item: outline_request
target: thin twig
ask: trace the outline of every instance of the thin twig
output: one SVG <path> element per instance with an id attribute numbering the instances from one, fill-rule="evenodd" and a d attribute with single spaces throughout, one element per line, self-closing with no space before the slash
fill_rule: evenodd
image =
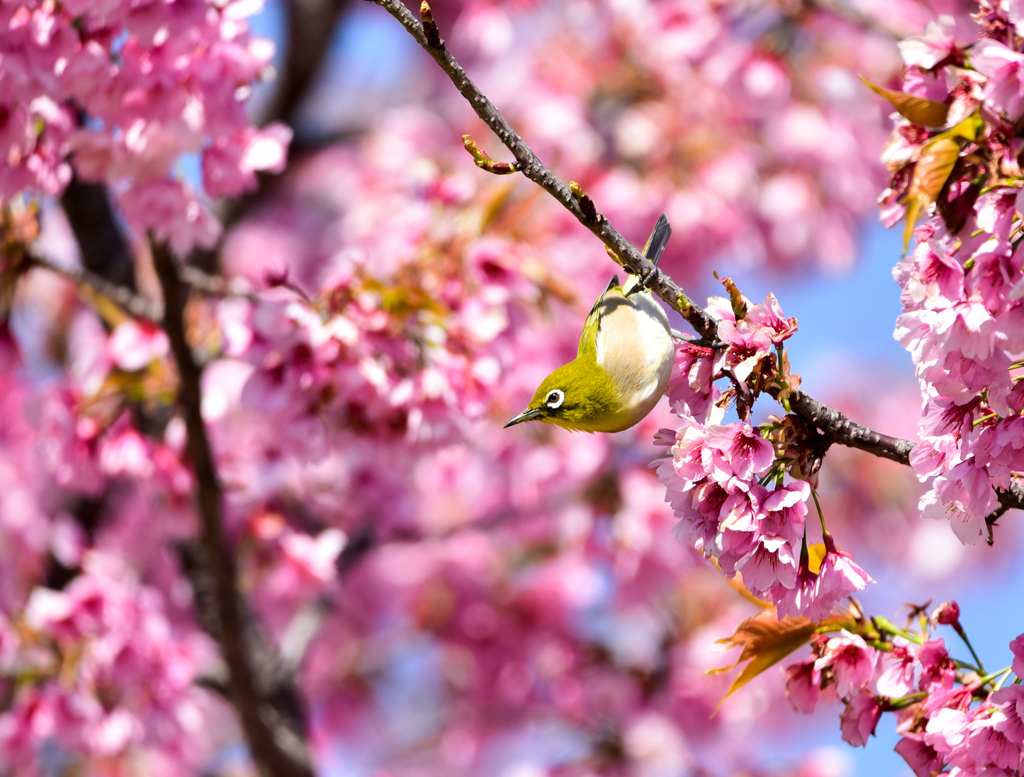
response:
<path id="1" fill-rule="evenodd" d="M 127 287 L 110 281 L 86 269 L 66 267 L 58 264 L 36 253 L 30 251 L 26 252 L 31 266 L 46 270 L 67 279 L 77 287 L 112 303 L 130 316 L 143 319 L 157 324 L 161 323 L 163 316 L 163 306 L 158 302 L 146 298 Z"/>
<path id="2" fill-rule="evenodd" d="M 143 319 L 161 326 L 163 315 L 163 306 L 161 302 L 149 299 L 124 286 L 112 282 L 86 269 L 63 266 L 35 252 L 26 251 L 30 266 L 49 271 L 66 279 L 80 289 L 112 303 L 129 316 Z M 184 266 L 172 259 L 181 281 L 193 291 L 205 296 L 220 297 L 243 297 L 251 301 L 257 301 L 257 296 L 249 284 L 241 278 L 230 279 L 206 273 L 194 267 Z"/>
<path id="3" fill-rule="evenodd" d="M 498 110 L 471 80 L 440 39 L 433 45 L 424 30 L 424 26 L 400 0 L 372 0 L 395 17 L 434 59 L 483 121 L 487 124 L 516 159 L 516 167 L 529 179 L 550 193 L 586 227 L 611 249 L 629 271 L 644 278 L 651 277 L 648 287 L 673 308 L 679 311 L 701 336 L 711 340 L 717 340 L 717 322 L 702 308 L 691 300 L 680 286 L 643 257 L 642 253 L 614 229 L 602 215 L 588 217 L 566 184 L 541 162 L 529 146 L 524 142 Z"/>
<path id="4" fill-rule="evenodd" d="M 243 297 L 254 302 L 259 300 L 250 284 L 242 278 L 227 278 L 221 275 L 208 273 L 190 265 L 180 263 L 176 261 L 180 278 L 195 291 L 205 296 L 218 297 Z"/>
<path id="5" fill-rule="evenodd" d="M 970 641 L 965 631 L 962 627 L 955 630 L 967 647 L 973 658 L 979 674 L 984 675 L 985 671 L 981 660 Z"/>

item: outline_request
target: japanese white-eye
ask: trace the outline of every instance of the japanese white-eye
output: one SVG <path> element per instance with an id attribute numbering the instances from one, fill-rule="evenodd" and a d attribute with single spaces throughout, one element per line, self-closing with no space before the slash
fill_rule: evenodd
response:
<path id="1" fill-rule="evenodd" d="M 552 372 L 540 385 L 527 408 L 507 423 L 506 428 L 532 419 L 554 424 L 573 431 L 618 432 L 633 426 L 650 412 L 665 392 L 672 369 L 674 348 L 673 335 L 666 313 L 636 276 L 630 276 L 623 287 L 615 276 L 595 303 L 586 320 L 575 359 Z M 646 258 L 657 265 L 672 230 L 664 213 L 657 222 L 644 250 Z"/>

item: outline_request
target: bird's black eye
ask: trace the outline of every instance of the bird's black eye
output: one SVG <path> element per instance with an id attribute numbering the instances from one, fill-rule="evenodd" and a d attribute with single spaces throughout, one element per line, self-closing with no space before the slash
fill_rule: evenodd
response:
<path id="1" fill-rule="evenodd" d="M 546 406 L 551 409 L 556 409 L 560 407 L 564 400 L 564 392 L 560 390 L 556 389 L 549 392 L 545 401 Z"/>

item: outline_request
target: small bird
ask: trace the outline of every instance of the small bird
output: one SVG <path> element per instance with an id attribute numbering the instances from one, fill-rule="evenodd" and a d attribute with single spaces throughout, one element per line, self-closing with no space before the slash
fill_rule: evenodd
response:
<path id="1" fill-rule="evenodd" d="M 618 432 L 633 426 L 650 412 L 665 392 L 672 370 L 674 349 L 673 332 L 665 312 L 637 276 L 630 276 L 623 288 L 615 275 L 591 310 L 584 325 L 575 360 L 557 369 L 545 378 L 526 409 L 508 422 L 505 428 L 527 421 L 536 420 L 558 425 L 571 431 Z M 644 250 L 644 256 L 656 266 L 672 231 L 667 219 L 663 213 L 658 220 Z"/>

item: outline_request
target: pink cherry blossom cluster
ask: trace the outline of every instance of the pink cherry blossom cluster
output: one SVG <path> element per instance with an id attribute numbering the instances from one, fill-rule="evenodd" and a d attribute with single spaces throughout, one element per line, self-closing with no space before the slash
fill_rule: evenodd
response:
<path id="1" fill-rule="evenodd" d="M 662 430 L 658 442 L 671 447 L 667 456 L 654 462 L 678 522 L 675 536 L 716 561 L 727 576 L 740 572 L 747 589 L 774 602 L 780 615 L 799 614 L 820 620 L 843 598 L 864 588 L 870 577 L 835 545 L 831 535 L 824 531 L 824 555 L 812 569 L 806 536 L 807 503 L 812 487 L 806 480 L 783 481 L 787 462 L 777 457 L 775 446 L 768 438 L 770 426 L 754 428 L 746 420 L 722 425 L 722 400 L 735 397 L 739 406 L 748 408 L 758 394 L 780 378 L 776 363 L 783 343 L 797 331 L 797 320 L 786 318 L 773 294 L 763 304 L 752 305 L 736 292 L 732 299 L 711 298 L 707 310 L 719 321 L 718 334 L 725 347 L 719 350 L 688 343 L 681 344 L 668 394 L 674 411 L 685 423 L 676 430 Z M 728 376 L 732 385 L 723 393 L 712 382 Z"/>
<path id="2" fill-rule="evenodd" d="M 1018 775 L 1024 767 L 1024 688 L 1019 681 L 1024 672 L 1024 634 L 1009 644 L 1014 657 L 1012 666 L 993 675 L 981 676 L 979 667 L 953 660 L 942 638 L 930 638 L 929 623 L 950 625 L 965 638 L 956 602 L 947 602 L 934 610 L 929 619 L 922 618 L 922 631 L 900 630 L 884 619 L 872 619 L 872 627 L 861 621 L 861 634 L 842 629 L 837 636 L 816 635 L 811 639 L 812 657 L 786 669 L 788 695 L 795 709 L 810 713 L 816 705 L 841 699 L 846 707 L 841 717 L 842 738 L 853 746 L 863 746 L 873 734 L 883 711 L 895 712 L 898 732 L 902 738 L 895 748 L 919 777 L 929 777 L 948 768 L 953 775 Z M 1011 671 L 1018 679 L 1006 686 Z"/>
<path id="3" fill-rule="evenodd" d="M 100 761 L 129 755 L 144 762 L 198 764 L 204 756 L 203 708 L 202 693 L 195 685 L 197 667 L 210 661 L 213 645 L 195 630 L 175 628 L 162 610 L 162 595 L 140 584 L 114 557 L 90 552 L 82 563 L 83 572 L 61 591 L 41 587 L 34 589 L 18 621 L 12 622 L 0 617 L 0 669 L 12 688 L 12 702 L 0 716 L 0 756 L 6 765 L 31 774 L 48 747 L 59 746 L 69 756 Z"/>
<path id="4" fill-rule="evenodd" d="M 747 589 L 772 601 L 781 615 L 804 615 L 816 620 L 826 616 L 838 602 L 864 587 L 871 579 L 845 552 L 838 549 L 827 531 L 824 536 L 826 552 L 817 569 L 812 570 L 805 537 L 805 522 L 811 486 L 803 480 L 781 485 L 781 473 L 773 475 L 774 447 L 747 423 L 703 425 L 692 420 L 676 431 L 671 439 L 663 431 L 661 440 L 671 445 L 670 455 L 658 461 L 658 474 L 667 489 L 667 498 L 679 520 L 675 531 L 677 538 L 717 561 L 727 576 L 740 572 Z M 771 490 L 760 484 L 765 480 L 777 482 Z"/>
<path id="5" fill-rule="evenodd" d="M 577 773 L 592 759 L 605 767 L 594 774 L 629 765 L 642 772 L 651 763 L 689 764 L 711 757 L 718 763 L 744 763 L 750 754 L 743 745 L 722 749 L 733 727 L 760 713 L 743 706 L 711 716 L 723 688 L 719 678 L 703 676 L 699 669 L 708 665 L 704 647 L 736 618 L 742 606 L 726 587 L 705 585 L 706 569 L 698 570 L 682 546 L 657 541 L 666 528 L 648 478 L 634 469 L 627 481 L 633 532 L 652 531 L 650 541 L 632 539 L 641 563 L 624 568 L 625 549 L 565 536 L 572 521 L 581 520 L 578 507 L 560 511 L 550 502 L 544 505 L 547 522 L 521 512 L 512 523 L 485 532 L 470 529 L 446 538 L 385 545 L 346 577 L 344 594 L 309 660 L 306 682 L 311 702 L 321 711 L 319 723 L 350 751 L 389 762 L 397 741 L 404 741 L 423 771 L 471 776 L 492 759 L 508 759 L 508 739 L 527 738 L 536 754 L 536 730 L 552 719 L 593 757 L 567 754 L 541 774 Z M 430 706 L 420 714 L 433 725 L 421 736 L 392 730 L 367 691 L 383 687 L 390 704 L 400 699 L 411 708 Z M 412 661 L 429 664 L 431 681 L 395 689 L 387 674 Z M 686 608 L 714 607 L 711 623 L 679 621 L 671 603 L 677 596 Z M 754 693 L 775 706 L 786 703 L 772 682 Z M 614 561 L 619 582 L 615 586 L 603 584 Z M 621 740 L 621 750 L 604 754 L 603 745 Z M 614 521 L 621 534 L 625 516 Z M 544 552 L 555 543 L 559 553 Z M 545 533 L 545 524 L 559 528 Z"/>
<path id="6" fill-rule="evenodd" d="M 81 436 L 73 394 L 56 387 L 45 389 L 34 385 L 21 374 L 22 361 L 19 348 L 7 332 L 0 332 L 0 530 L 5 538 L 0 550 L 0 561 L 5 571 L 0 582 L 0 612 L 7 613 L 21 606 L 26 594 L 36 583 L 47 553 L 69 565 L 77 563 L 81 545 L 74 522 L 64 506 L 63 496 L 70 492 L 93 498 L 99 491 L 101 479 L 92 439 Z"/>
<path id="7" fill-rule="evenodd" d="M 241 356 L 255 368 L 242 389 L 241 400 L 245 408 L 277 419 L 282 431 L 302 437 L 287 448 L 315 456 L 317 439 L 323 439 L 327 429 L 344 429 L 382 439 L 396 435 L 410 442 L 440 442 L 458 438 L 458 425 L 480 415 L 502 370 L 496 359 L 470 355 L 481 342 L 501 333 L 473 327 L 472 315 L 487 316 L 487 305 L 472 306 L 470 317 L 451 315 L 438 300 L 412 298 L 416 291 L 377 289 L 377 284 L 354 278 L 325 291 L 326 305 L 312 305 L 293 294 L 273 295 L 242 311 L 235 302 L 222 306 L 222 319 L 232 338 L 228 356 Z M 407 294 L 411 298 L 395 303 L 388 296 Z M 410 306 L 406 311 L 387 308 L 394 304 Z"/>
<path id="8" fill-rule="evenodd" d="M 255 185 L 255 170 L 282 170 L 291 130 L 278 124 L 259 131 L 250 126 L 244 103 L 252 85 L 267 69 L 274 49 L 271 43 L 250 35 L 246 19 L 261 7 L 261 0 L 147 2 L 74 0 L 67 2 L 6 0 L 0 4 L 0 55 L 4 63 L 0 79 L 0 201 L 27 190 L 58 195 L 70 180 L 73 168 L 82 178 L 113 184 L 122 214 L 141 236 L 149 229 L 183 254 L 195 244 L 210 246 L 218 237 L 220 226 L 186 183 L 172 173 L 182 154 L 202 154 L 203 186 L 210 197 L 237 194 Z"/>
<path id="9" fill-rule="evenodd" d="M 709 298 L 706 310 L 718 323 L 717 337 L 726 347 L 717 350 L 697 343 L 684 342 L 679 346 L 667 394 L 675 414 L 705 422 L 711 417 L 724 399 L 736 399 L 747 407 L 777 378 L 776 352 L 798 329 L 796 318 L 786 318 L 774 294 L 769 294 L 763 303 L 754 305 L 740 295 L 729 278 L 723 282 L 738 295 L 736 303 L 721 297 Z M 721 391 L 713 382 L 726 377 L 730 378 L 731 386 L 726 392 Z"/>
<path id="10" fill-rule="evenodd" d="M 1024 352 L 1024 274 L 1019 250 L 1021 169 L 1019 157 L 1022 147 L 1013 127 L 1024 113 L 1018 73 L 1024 65 L 1019 34 L 1024 22 L 1019 5 L 981 2 L 976 17 L 981 27 L 958 25 L 948 16 L 930 25 L 924 36 L 909 39 L 900 45 L 906 64 L 903 93 L 929 101 L 938 111 L 929 128 L 899 115 L 884 158 L 893 174 L 891 185 L 882 198 L 883 220 L 890 225 L 905 214 L 909 202 L 921 202 L 925 176 L 943 187 L 927 193 L 935 202 L 929 219 L 915 230 L 916 246 L 893 272 L 902 290 L 903 313 L 897 321 L 896 336 L 913 357 L 924 403 L 919 429 L 920 441 L 910 458 L 918 477 L 930 487 L 919 503 L 923 516 L 948 521 L 963 544 L 988 536 L 986 518 L 1000 506 L 994 488 L 1006 488 L 1024 468 L 1024 387 L 1020 363 Z M 977 41 L 960 47 L 965 32 Z M 939 149 L 944 149 L 945 163 L 934 162 Z M 925 117 L 910 110 L 909 115 L 921 123 Z"/>
<path id="11" fill-rule="evenodd" d="M 90 370 L 80 374 L 85 384 L 69 379 L 39 381 L 26 364 L 6 329 L 0 335 L 0 529 L 4 539 L 0 553 L 0 685 L 11 701 L 0 716 L 0 763 L 17 774 L 35 774 L 48 752 L 68 765 L 102 764 L 130 757 L 160 775 L 199 765 L 213 744 L 205 738 L 204 725 L 215 731 L 223 718 L 196 684 L 196 675 L 212 666 L 213 645 L 197 631 L 189 608 L 187 589 L 167 544 L 193 535 L 192 476 L 181 460 L 181 421 L 170 423 L 166 443 L 141 434 L 121 406 L 100 392 Z M 96 323 L 95 348 L 78 332 L 71 343 L 85 346 L 77 356 L 138 370 L 139 353 L 152 355 L 151 339 L 123 324 L 109 337 Z M 103 505 L 101 526 L 90 525 L 87 514 Z M 83 386 L 97 393 L 84 396 Z"/>

